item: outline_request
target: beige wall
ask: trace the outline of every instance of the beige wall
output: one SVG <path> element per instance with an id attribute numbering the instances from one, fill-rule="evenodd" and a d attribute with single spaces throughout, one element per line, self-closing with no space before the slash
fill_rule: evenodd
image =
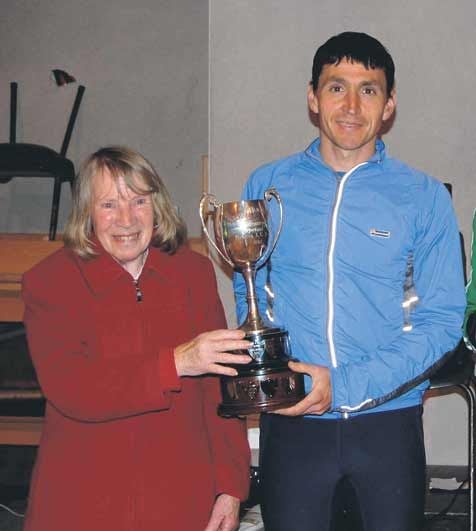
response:
<path id="1" fill-rule="evenodd" d="M 238 196 L 249 172 L 258 165 L 302 149 L 318 134 L 307 118 L 305 92 L 311 73 L 312 60 L 316 47 L 332 35 L 346 30 L 365 31 L 378 37 L 391 51 L 397 66 L 398 111 L 393 129 L 385 138 L 390 153 L 454 186 L 454 205 L 469 249 L 472 213 L 476 203 L 476 182 L 474 174 L 474 149 L 476 125 L 472 110 L 476 107 L 476 70 L 473 65 L 476 48 L 474 25 L 476 4 L 469 0 L 457 0 L 451 3 L 440 0 L 402 0 L 395 2 L 388 0 L 300 0 L 293 2 L 277 0 L 210 0 L 211 34 L 210 61 L 210 114 L 211 190 L 222 200 L 231 200 Z M 462 464 L 466 457 L 466 425 L 464 404 L 460 396 L 433 399 L 427 403 L 425 418 L 428 458 L 430 463 Z M 220 286 L 230 321 L 235 318 L 229 279 L 220 274 Z"/>
<path id="2" fill-rule="evenodd" d="M 199 234 L 199 223 L 196 205 L 201 191 L 200 172 L 200 157 L 208 147 L 208 0 L 47 0 L 3 0 L 1 4 L 0 29 L 0 142 L 8 142 L 9 126 L 9 82 L 17 80 L 19 85 L 18 141 L 44 144 L 55 149 L 60 148 L 77 85 L 57 87 L 50 78 L 50 69 L 61 68 L 72 74 L 86 89 L 68 154 L 75 163 L 100 146 L 111 144 L 126 144 L 143 152 L 159 170 L 194 235 Z M 37 179 L 16 179 L 7 185 L 0 185 L 0 231 L 47 231 L 51 190 L 51 182 L 39 183 Z M 69 210 L 71 193 L 63 186 L 61 226 Z"/>
<path id="3" fill-rule="evenodd" d="M 317 134 L 307 119 L 305 92 L 315 47 L 330 35 L 348 29 L 367 31 L 381 39 L 390 49 L 397 63 L 398 115 L 393 129 L 385 139 L 392 154 L 454 185 L 454 200 L 460 224 L 469 245 L 471 215 L 476 202 L 476 187 L 472 168 L 476 122 L 471 115 L 476 103 L 476 71 L 472 66 L 476 43 L 472 25 L 476 14 L 476 5 L 469 0 L 378 1 L 374 0 L 298 0 L 291 2 L 280 0 L 138 0 L 132 4 L 122 0 L 48 0 L 3 0 L 0 21 L 0 125 L 0 141 L 8 141 L 9 81 L 16 80 L 20 83 L 18 129 L 18 139 L 59 149 L 77 85 L 57 88 L 48 76 L 52 67 L 65 69 L 87 88 L 68 154 L 76 163 L 99 145 L 125 143 L 142 151 L 158 167 L 194 235 L 199 233 L 197 204 L 200 193 L 200 155 L 206 152 L 210 133 L 211 189 L 222 200 L 237 197 L 249 172 L 259 164 L 302 148 Z M 464 408 L 460 396 L 433 399 L 427 403 L 425 418 L 428 457 L 431 463 L 458 464 L 465 462 L 466 441 Z M 50 196 L 49 183 L 41 185 L 35 180 L 18 179 L 0 187 L 0 231 L 46 231 Z M 229 279 L 220 275 L 220 286 L 231 324 L 235 320 Z M 63 189 L 62 224 L 69 209 L 69 190 Z M 210 131 L 208 127 L 208 52 L 210 56 Z M 208 7 L 210 11 L 210 46 L 208 50 Z"/>

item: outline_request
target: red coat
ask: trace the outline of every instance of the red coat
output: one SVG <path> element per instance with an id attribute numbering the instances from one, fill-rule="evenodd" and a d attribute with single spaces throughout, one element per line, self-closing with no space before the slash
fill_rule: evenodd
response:
<path id="1" fill-rule="evenodd" d="M 204 531 L 216 494 L 225 493 L 244 499 L 247 495 L 249 471 L 249 451 L 242 421 L 219 418 L 216 413 L 219 394 L 218 377 L 178 378 L 174 363 L 173 348 L 202 332 L 226 326 L 222 307 L 218 297 L 213 269 L 209 260 L 185 248 L 170 256 L 151 248 L 139 282 L 143 300 L 138 303 L 132 277 L 105 252 L 88 262 L 66 249 L 59 250 L 24 275 L 25 322 L 31 354 L 47 403 L 45 424 L 32 482 L 25 531 Z"/>

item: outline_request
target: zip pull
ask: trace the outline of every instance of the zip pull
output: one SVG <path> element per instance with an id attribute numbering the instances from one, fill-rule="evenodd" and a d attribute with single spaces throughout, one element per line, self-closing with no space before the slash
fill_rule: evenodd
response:
<path id="1" fill-rule="evenodd" d="M 137 279 L 133 279 L 134 287 L 135 285 L 136 295 L 136 300 L 138 303 L 142 302 L 143 298 L 143 295 L 138 283 L 140 281 Z"/>

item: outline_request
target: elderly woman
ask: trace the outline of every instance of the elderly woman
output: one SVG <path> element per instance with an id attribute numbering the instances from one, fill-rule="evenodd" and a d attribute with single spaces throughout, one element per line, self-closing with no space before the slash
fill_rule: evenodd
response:
<path id="1" fill-rule="evenodd" d="M 233 375 L 237 372 L 223 363 L 247 363 L 250 357 L 226 352 L 249 347 L 240 330 L 227 330 L 211 262 L 183 246 L 185 230 L 156 171 L 140 154 L 123 147 L 111 147 L 98 150 L 84 163 L 76 186 L 73 210 L 65 232 L 65 248 L 47 258 L 24 275 L 25 322 L 31 354 L 47 404 L 43 434 L 32 481 L 25 531 L 231 531 L 238 526 L 239 501 L 247 497 L 249 470 L 249 451 L 242 421 L 217 417 L 219 398 L 218 378 L 208 373 Z"/>

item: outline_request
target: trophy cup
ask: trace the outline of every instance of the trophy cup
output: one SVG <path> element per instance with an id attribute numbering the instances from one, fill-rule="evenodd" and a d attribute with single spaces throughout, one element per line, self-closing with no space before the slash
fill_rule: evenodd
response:
<path id="1" fill-rule="evenodd" d="M 255 285 L 256 270 L 266 262 L 273 251 L 281 231 L 283 218 L 282 202 L 277 191 L 271 188 L 265 191 L 264 200 L 237 201 L 220 204 L 212 194 L 205 194 L 200 201 L 200 216 L 204 232 L 210 242 L 222 258 L 231 266 L 243 274 L 247 290 L 248 313 L 246 319 L 238 328 L 246 332 L 245 339 L 252 342 L 251 348 L 244 351 L 234 351 L 238 354 L 249 354 L 253 360 L 247 365 L 233 365 L 239 374 L 233 377 L 221 376 L 222 401 L 217 412 L 223 416 L 243 415 L 264 412 L 293 405 L 304 397 L 304 378 L 302 374 L 293 372 L 288 368 L 288 361 L 292 359 L 288 331 L 276 326 L 259 314 Z M 274 230 L 267 203 L 273 198 L 278 202 L 280 217 L 278 227 Z M 207 229 L 206 219 L 210 215 L 213 221 L 215 242 L 211 237 Z"/>

